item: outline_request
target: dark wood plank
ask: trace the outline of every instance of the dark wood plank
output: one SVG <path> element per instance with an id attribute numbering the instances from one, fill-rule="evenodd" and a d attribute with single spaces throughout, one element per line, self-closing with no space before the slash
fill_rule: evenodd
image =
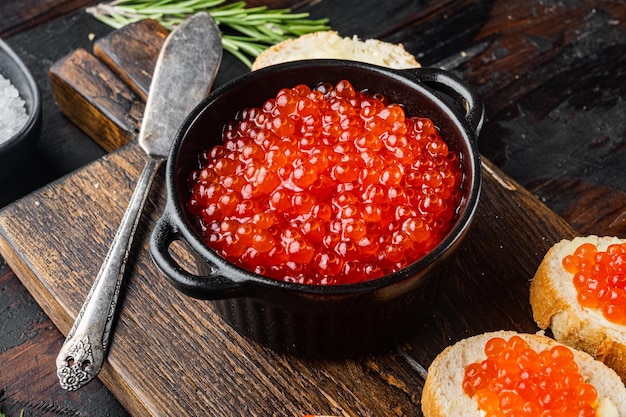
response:
<path id="1" fill-rule="evenodd" d="M 530 190 L 537 195 L 542 196 L 545 204 L 556 208 L 563 218 L 582 234 L 597 234 L 613 236 L 626 236 L 626 193 L 622 191 L 603 186 L 593 186 L 585 180 L 555 180 L 549 181 L 545 180 L 530 184 Z"/>
<path id="2" fill-rule="evenodd" d="M 0 21 L 0 37 L 4 38 L 40 25 L 80 9 L 92 2 L 89 0 L 49 0 L 44 2 L 37 0 L 23 0 L 21 1 L 6 1 L 0 2 L 0 15 L 2 18 Z"/>
<path id="3" fill-rule="evenodd" d="M 482 152 L 509 175 L 534 192 L 550 207 L 569 220 L 577 229 L 586 233 L 626 236 L 622 221 L 626 207 L 623 195 L 626 190 L 626 177 L 622 174 L 626 168 L 626 123 L 622 115 L 626 112 L 626 7 L 616 2 L 583 1 L 575 5 L 555 2 L 531 7 L 521 3 L 497 2 L 491 11 L 490 22 L 482 27 L 477 39 L 490 39 L 491 46 L 479 59 L 469 62 L 463 77 L 478 88 L 488 107 L 489 121 L 486 125 L 480 147 Z"/>

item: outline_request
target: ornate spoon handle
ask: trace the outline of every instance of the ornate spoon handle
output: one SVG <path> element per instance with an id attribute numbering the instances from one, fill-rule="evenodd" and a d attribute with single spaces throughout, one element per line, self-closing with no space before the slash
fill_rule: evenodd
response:
<path id="1" fill-rule="evenodd" d="M 56 360 L 57 373 L 62 387 L 69 390 L 77 390 L 96 377 L 102 367 L 107 349 L 119 293 L 134 234 L 148 193 L 158 168 L 167 157 L 177 131 L 192 108 L 204 98 L 215 80 L 222 57 L 222 47 L 220 29 L 207 12 L 200 12 L 187 18 L 169 34 L 162 47 L 156 63 L 137 142 L 148 155 L 148 159 L 106 258 L 69 334 Z"/>
<path id="2" fill-rule="evenodd" d="M 145 166 L 109 251 L 92 287 L 56 359 L 57 373 L 62 388 L 73 391 L 80 388 L 96 377 L 103 365 L 122 281 L 132 242 L 134 233 L 142 213 L 144 204 L 154 178 L 164 159 L 150 156 Z"/>

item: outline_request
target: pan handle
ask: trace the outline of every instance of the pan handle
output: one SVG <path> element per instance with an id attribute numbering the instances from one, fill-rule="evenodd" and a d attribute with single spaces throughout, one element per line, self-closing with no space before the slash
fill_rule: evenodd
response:
<path id="1" fill-rule="evenodd" d="M 462 80 L 450 72 L 436 68 L 419 68 L 412 70 L 403 70 L 403 72 L 409 72 L 414 78 L 435 90 L 442 92 L 456 100 L 465 109 L 465 118 L 477 138 L 484 122 L 484 104 L 478 95 Z"/>
<path id="2" fill-rule="evenodd" d="M 187 247 L 192 248 L 166 210 L 161 218 L 157 221 L 150 237 L 150 251 L 154 261 L 176 287 L 184 293 L 195 298 L 204 299 L 224 299 L 243 295 L 244 289 L 244 282 L 236 278 L 234 273 L 232 278 L 223 274 L 221 268 L 205 259 L 201 259 L 209 268 L 209 272 L 205 275 L 197 275 L 188 271 L 179 264 L 170 253 L 169 248 L 176 241 L 181 241 L 187 243 Z M 198 254 L 194 254 L 197 259 L 201 258 Z"/>

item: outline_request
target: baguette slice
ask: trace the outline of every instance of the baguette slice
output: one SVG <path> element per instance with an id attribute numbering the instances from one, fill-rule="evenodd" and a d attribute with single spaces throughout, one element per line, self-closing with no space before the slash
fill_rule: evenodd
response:
<path id="1" fill-rule="evenodd" d="M 530 299 L 534 318 L 540 328 L 545 329 L 550 328 L 555 338 L 560 342 L 585 351 L 615 370 L 625 384 L 626 382 L 626 326 L 611 323 L 603 317 L 601 312 L 581 307 L 577 300 L 577 293 L 572 281 L 573 275 L 565 271 L 561 263 L 563 257 L 574 252 L 579 245 L 585 242 L 593 243 L 601 250 L 605 250 L 611 244 L 625 242 L 615 237 L 600 237 L 592 235 L 559 242 L 548 251 L 535 274 L 530 287 Z"/>
<path id="2" fill-rule="evenodd" d="M 341 59 L 357 61 L 398 69 L 417 68 L 421 66 L 414 56 L 405 50 L 401 44 L 394 44 L 374 39 L 360 40 L 355 36 L 351 37 L 340 37 L 336 31 L 322 31 L 303 35 L 297 38 L 283 41 L 270 47 L 261 53 L 252 64 L 252 71 L 268 66 L 280 63 L 308 59 Z"/>
<path id="3" fill-rule="evenodd" d="M 493 337 L 500 337 L 508 340 L 514 335 L 520 336 L 537 352 L 548 349 L 560 343 L 543 335 L 518 333 L 513 331 L 496 331 L 498 332 L 485 333 L 462 340 L 447 348 L 437 356 L 429 368 L 422 395 L 422 409 L 425 417 L 481 417 L 486 414 L 479 409 L 476 400 L 465 394 L 462 387 L 465 367 L 471 363 L 485 359 L 484 348 L 487 341 Z M 574 354 L 575 360 L 579 367 L 579 372 L 598 390 L 599 406 L 597 413 L 597 417 L 626 417 L 626 390 L 619 377 L 614 371 L 584 352 L 570 348 Z"/>

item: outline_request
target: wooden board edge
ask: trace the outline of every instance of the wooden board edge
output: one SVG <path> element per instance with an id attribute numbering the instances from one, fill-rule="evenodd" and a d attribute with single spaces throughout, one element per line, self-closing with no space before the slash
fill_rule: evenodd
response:
<path id="1" fill-rule="evenodd" d="M 502 188 L 507 192 L 518 192 L 523 194 L 527 197 L 524 199 L 535 206 L 539 206 L 553 214 L 553 220 L 558 222 L 555 227 L 565 232 L 570 237 L 578 236 L 581 234 L 573 228 L 571 224 L 567 222 L 564 218 L 544 204 L 539 198 L 508 175 L 487 158 L 481 155 L 481 163 L 483 176 L 489 176 Z"/>
<path id="2" fill-rule="evenodd" d="M 83 131 L 104 149 L 109 152 L 134 140 L 139 130 L 144 109 L 145 103 L 139 99 L 125 83 L 117 77 L 114 73 L 91 54 L 83 49 L 78 49 L 51 66 L 48 73 L 52 94 L 59 110 Z M 119 98 L 119 102 L 104 99 L 110 95 L 114 95 Z"/>

